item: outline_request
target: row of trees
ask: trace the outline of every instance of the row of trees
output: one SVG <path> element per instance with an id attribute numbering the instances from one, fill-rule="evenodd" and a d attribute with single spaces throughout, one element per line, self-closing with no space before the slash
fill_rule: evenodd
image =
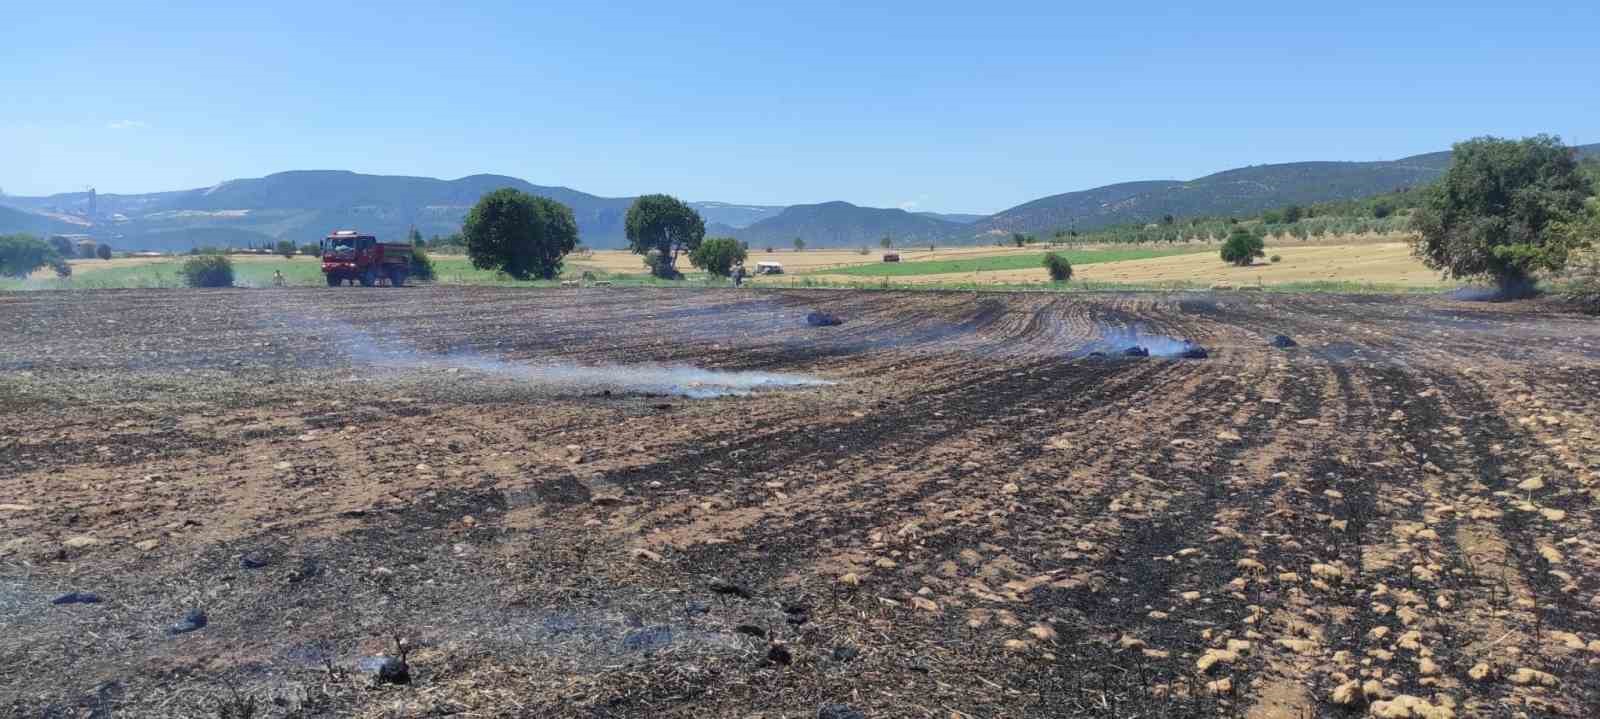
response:
<path id="1" fill-rule="evenodd" d="M 517 279 L 552 279 L 560 274 L 564 257 L 578 248 L 578 229 L 572 210 L 562 203 L 507 187 L 484 195 L 468 213 L 460 237 L 469 259 L 475 268 L 501 271 Z M 705 222 L 689 204 L 662 193 L 638 197 L 626 212 L 624 227 L 630 250 L 642 256 L 653 277 L 679 280 L 678 260 L 685 255 L 693 265 L 715 275 L 726 276 L 747 258 L 748 247 L 733 238 L 705 238 Z"/>

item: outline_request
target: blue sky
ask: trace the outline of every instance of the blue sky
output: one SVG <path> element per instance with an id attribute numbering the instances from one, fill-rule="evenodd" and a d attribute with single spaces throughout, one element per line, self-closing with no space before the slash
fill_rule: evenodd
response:
<path id="1" fill-rule="evenodd" d="M 11 12 L 0 56 L 0 189 L 15 195 L 69 191 L 138 192 L 187 188 L 290 169 L 334 169 L 444 177 L 493 172 L 610 196 L 664 191 L 687 199 L 772 204 L 831 201 L 943 211 L 991 212 L 1049 194 L 1136 179 L 1189 178 L 1240 165 L 1315 159 L 1389 159 L 1440 149 L 1468 136 L 1558 133 L 1571 143 L 1600 142 L 1600 5 L 1591 1 L 1507 6 L 1259 3 L 1102 3 L 1092 10 L 1061 3 L 797 3 L 771 8 L 743 2 L 615 3 L 274 3 L 250 10 L 181 3 L 30 3 Z"/>

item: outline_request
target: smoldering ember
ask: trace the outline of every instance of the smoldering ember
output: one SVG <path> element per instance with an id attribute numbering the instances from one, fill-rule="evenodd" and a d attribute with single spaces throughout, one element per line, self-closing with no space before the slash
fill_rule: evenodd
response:
<path id="1" fill-rule="evenodd" d="M 1475 304 L 1448 297 L 1221 292 L 1100 294 L 592 289 L 553 291 L 434 286 L 370 297 L 367 291 L 156 290 L 0 294 L 0 706 L 16 717 L 472 716 L 826 717 L 1585 716 L 1600 704 L 1600 333 L 1594 321 L 1537 303 Z"/>

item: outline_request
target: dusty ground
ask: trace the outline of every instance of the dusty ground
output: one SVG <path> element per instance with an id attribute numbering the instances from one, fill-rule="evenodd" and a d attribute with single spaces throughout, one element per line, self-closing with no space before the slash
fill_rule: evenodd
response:
<path id="1" fill-rule="evenodd" d="M 1533 305 L 1457 304 L 1438 299 L 1234 294 L 1032 295 L 929 293 L 343 288 L 339 289 L 0 293 L 0 710 L 19 717 L 214 717 L 232 696 L 258 699 L 262 716 L 805 717 L 1581 716 L 1600 703 L 1600 412 L 1600 334 L 1594 322 Z M 807 374 L 839 384 L 709 400 L 550 383 L 553 362 L 587 366 L 669 364 Z M 1194 339 L 1212 350 L 1206 360 L 1085 357 L 1097 337 L 1131 329 Z M 379 685 L 362 667 L 399 635 L 409 645 L 410 686 Z M 167 629 L 194 608 L 207 613 L 207 627 L 175 635 Z M 843 326 L 811 329 L 801 318 L 818 308 L 843 315 Z M 94 592 L 100 603 L 52 605 L 67 591 Z M 1294 350 L 1267 346 L 1280 331 L 1300 341 Z"/>

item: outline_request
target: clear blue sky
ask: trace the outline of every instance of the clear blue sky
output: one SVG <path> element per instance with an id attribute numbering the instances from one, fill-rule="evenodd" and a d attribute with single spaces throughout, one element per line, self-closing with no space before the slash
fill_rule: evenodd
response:
<path id="1" fill-rule="evenodd" d="M 251 10 L 182 3 L 30 2 L 9 12 L 0 57 L 0 186 L 13 195 L 69 191 L 138 192 L 187 188 L 296 168 L 445 177 L 494 172 L 614 197 L 661 190 L 687 199 L 776 204 L 835 200 L 943 211 L 994 211 L 1041 196 L 1125 180 L 1193 177 L 1234 166 L 1311 159 L 1388 159 L 1439 149 L 1471 135 L 1556 132 L 1572 143 L 1600 142 L 1600 3 L 1433 4 L 1345 3 L 1101 3 L 1089 10 L 1061 2 L 878 3 L 795 2 L 777 9 L 744 2 L 566 3 L 411 3 L 273 2 Z"/>

